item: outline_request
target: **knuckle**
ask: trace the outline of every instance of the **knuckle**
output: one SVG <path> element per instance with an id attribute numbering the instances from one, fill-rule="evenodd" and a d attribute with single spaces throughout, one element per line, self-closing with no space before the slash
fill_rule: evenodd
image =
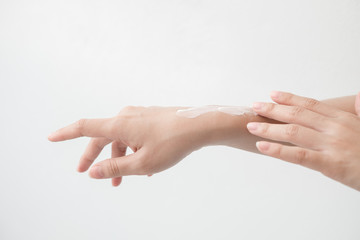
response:
<path id="1" fill-rule="evenodd" d="M 299 126 L 291 124 L 288 124 L 285 129 L 285 136 L 289 138 L 293 138 L 294 137 L 298 134 L 299 130 Z"/>
<path id="2" fill-rule="evenodd" d="M 85 128 L 85 125 L 87 121 L 86 119 L 81 119 L 76 122 L 76 127 L 81 134 L 82 136 L 83 134 L 83 132 Z"/>
<path id="3" fill-rule="evenodd" d="M 293 120 L 297 118 L 304 112 L 304 108 L 297 106 L 293 106 L 295 107 L 292 107 L 289 113 L 291 119 Z"/>
<path id="4" fill-rule="evenodd" d="M 290 93 L 285 93 L 281 94 L 281 99 L 278 100 L 281 100 L 282 103 L 291 103 L 293 101 L 293 97 L 294 95 Z"/>
<path id="5" fill-rule="evenodd" d="M 273 111 L 275 107 L 275 104 L 271 103 L 267 103 L 269 104 L 266 104 L 265 111 L 269 113 Z"/>
<path id="6" fill-rule="evenodd" d="M 346 128 L 342 123 L 338 122 L 333 122 L 329 128 L 330 132 L 331 130 L 332 135 L 337 136 L 338 136 L 342 133 L 343 133 Z"/>
<path id="7" fill-rule="evenodd" d="M 316 100 L 311 98 L 306 98 L 308 99 L 305 99 L 304 103 L 304 107 L 310 109 L 312 109 L 318 106 L 319 102 L 319 101 Z"/>
<path id="8" fill-rule="evenodd" d="M 134 111 L 137 107 L 132 105 L 128 105 L 128 106 L 123 107 L 120 112 L 121 113 L 126 112 L 130 112 Z"/>
<path id="9" fill-rule="evenodd" d="M 299 149 L 296 153 L 294 157 L 294 160 L 296 164 L 303 165 L 306 161 L 308 158 L 308 153 L 307 151 L 303 149 Z"/>
<path id="10" fill-rule="evenodd" d="M 108 170 L 110 175 L 113 176 L 117 176 L 119 174 L 120 170 L 118 166 L 117 161 L 114 159 L 109 159 Z"/>
<path id="11" fill-rule="evenodd" d="M 264 124 L 264 123 L 260 125 L 260 130 L 263 135 L 268 135 L 269 131 L 269 124 Z"/>
<path id="12" fill-rule="evenodd" d="M 274 146 L 272 150 L 272 152 L 273 156 L 277 157 L 281 157 L 282 155 L 283 147 L 280 145 L 276 145 L 278 146 Z"/>

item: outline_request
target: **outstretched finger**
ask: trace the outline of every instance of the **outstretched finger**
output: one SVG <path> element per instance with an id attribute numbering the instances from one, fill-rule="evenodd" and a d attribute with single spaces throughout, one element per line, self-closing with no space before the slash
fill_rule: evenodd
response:
<path id="1" fill-rule="evenodd" d="M 327 117 L 320 114 L 299 106 L 290 106 L 279 104 L 257 102 L 253 104 L 253 110 L 258 114 L 262 116 L 282 122 L 289 123 L 297 124 L 317 130 L 321 131 L 325 130 L 327 126 L 326 123 L 331 119 Z"/>
<path id="2" fill-rule="evenodd" d="M 83 172 L 87 170 L 95 160 L 101 152 L 105 146 L 111 142 L 112 140 L 105 138 L 92 138 L 87 146 L 86 150 L 85 151 L 81 157 L 79 162 L 78 169 L 79 172 Z"/>
<path id="3" fill-rule="evenodd" d="M 121 157 L 126 155 L 127 146 L 121 142 L 115 141 L 112 144 L 112 151 L 111 156 L 112 158 L 116 158 Z M 112 178 L 112 185 L 114 186 L 118 186 L 121 184 L 122 180 L 122 176 L 118 176 L 120 177 L 116 177 Z"/>
<path id="4" fill-rule="evenodd" d="M 113 118 L 106 118 L 104 119 L 81 119 L 76 122 L 69 125 L 54 132 L 48 136 L 49 140 L 54 142 L 67 140 L 76 138 L 84 136 L 93 137 L 104 137 L 111 138 L 111 131 L 113 124 Z"/>
<path id="5" fill-rule="evenodd" d="M 291 163 L 298 164 L 317 171 L 322 171 L 326 165 L 324 160 L 320 152 L 302 148 L 301 147 L 287 146 L 281 144 L 264 141 L 260 141 L 256 143 L 256 146 L 260 152 L 266 155 L 286 161 Z"/>
<path id="6" fill-rule="evenodd" d="M 331 117 L 336 117 L 342 114 L 343 113 L 342 111 L 327 104 L 314 99 L 300 96 L 285 92 L 274 91 L 270 93 L 272 100 L 279 104 L 295 106 L 299 106 L 326 116 Z"/>
<path id="7" fill-rule="evenodd" d="M 308 148 L 315 150 L 320 150 L 322 147 L 320 143 L 323 141 L 324 136 L 320 133 L 312 129 L 304 127 L 294 124 L 274 124 L 255 122 L 251 122 L 247 124 L 248 130 L 253 134 L 260 137 L 272 140 L 291 143 L 298 146 Z"/>

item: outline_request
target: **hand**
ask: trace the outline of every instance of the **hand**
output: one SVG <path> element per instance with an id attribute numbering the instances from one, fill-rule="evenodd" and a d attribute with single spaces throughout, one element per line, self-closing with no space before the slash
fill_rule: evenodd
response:
<path id="1" fill-rule="evenodd" d="M 107 144 L 112 143 L 112 154 L 111 158 L 100 162 L 96 164 L 91 168 L 89 173 L 91 177 L 100 179 L 103 178 L 112 178 L 112 182 L 113 186 L 118 186 L 121 182 L 122 176 L 131 175 L 151 175 L 169 168 L 177 163 L 193 151 L 201 148 L 206 140 L 204 128 L 201 122 L 179 117 L 175 114 L 179 108 L 174 107 L 170 108 L 154 107 L 126 107 L 115 117 L 103 119 L 82 119 L 49 135 L 49 140 L 54 142 L 67 140 L 85 136 L 92 138 L 80 160 L 78 168 L 79 173 L 87 170 Z M 134 153 L 126 155 L 126 150 L 129 146 Z"/>
<path id="2" fill-rule="evenodd" d="M 253 110 L 262 116 L 286 123 L 287 124 L 275 124 L 252 122 L 247 125 L 249 131 L 253 134 L 271 140 L 287 143 L 286 145 L 267 141 L 259 141 L 256 145 L 259 151 L 264 154 L 316 170 L 331 178 L 360 191 L 360 92 L 356 99 L 355 107 L 357 115 L 337 109 L 319 101 L 282 92 L 273 92 L 270 97 L 278 104 L 270 103 L 254 103 Z M 295 145 L 289 147 L 289 143 Z"/>

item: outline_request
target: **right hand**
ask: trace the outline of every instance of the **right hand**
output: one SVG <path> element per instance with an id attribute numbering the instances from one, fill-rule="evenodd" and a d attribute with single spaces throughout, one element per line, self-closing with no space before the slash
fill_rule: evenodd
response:
<path id="1" fill-rule="evenodd" d="M 360 191 L 360 146 L 359 142 L 360 130 L 360 93 L 358 94 L 355 104 L 356 115 L 352 113 L 343 111 L 330 105 L 320 102 L 316 100 L 298 96 L 288 93 L 273 92 L 272 99 L 278 104 L 270 103 L 254 103 L 254 110 L 260 115 L 272 119 L 286 123 L 287 124 L 251 123 L 248 124 L 248 128 L 251 133 L 255 135 L 266 139 L 296 145 L 290 146 L 284 144 L 267 141 L 262 141 L 258 142 L 257 146 L 260 152 L 267 155 L 316 170 L 333 179 Z"/>

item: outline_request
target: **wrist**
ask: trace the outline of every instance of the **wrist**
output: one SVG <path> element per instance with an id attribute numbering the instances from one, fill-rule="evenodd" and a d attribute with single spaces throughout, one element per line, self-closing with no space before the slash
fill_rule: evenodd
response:
<path id="1" fill-rule="evenodd" d="M 258 115 L 247 114 L 241 115 L 230 115 L 225 113 L 219 112 L 211 112 L 190 120 L 195 121 L 191 123 L 193 130 L 193 136 L 197 135 L 198 148 L 209 146 L 221 145 L 243 149 L 248 151 L 257 152 L 255 145 L 256 141 L 260 140 L 259 137 L 253 135 L 248 132 L 247 127 L 247 123 L 252 122 L 260 122 L 269 121 L 269 119 L 264 118 Z"/>
<path id="2" fill-rule="evenodd" d="M 237 116 L 227 114 L 220 112 L 215 111 L 204 114 L 194 118 L 185 118 L 182 120 L 188 126 L 184 129 L 189 129 L 191 140 L 196 147 L 196 148 L 207 147 L 205 146 L 223 145 L 232 146 L 233 144 L 244 136 L 244 134 L 249 134 L 246 128 L 246 124 L 251 121 L 253 121 L 255 116 L 249 114 Z"/>

